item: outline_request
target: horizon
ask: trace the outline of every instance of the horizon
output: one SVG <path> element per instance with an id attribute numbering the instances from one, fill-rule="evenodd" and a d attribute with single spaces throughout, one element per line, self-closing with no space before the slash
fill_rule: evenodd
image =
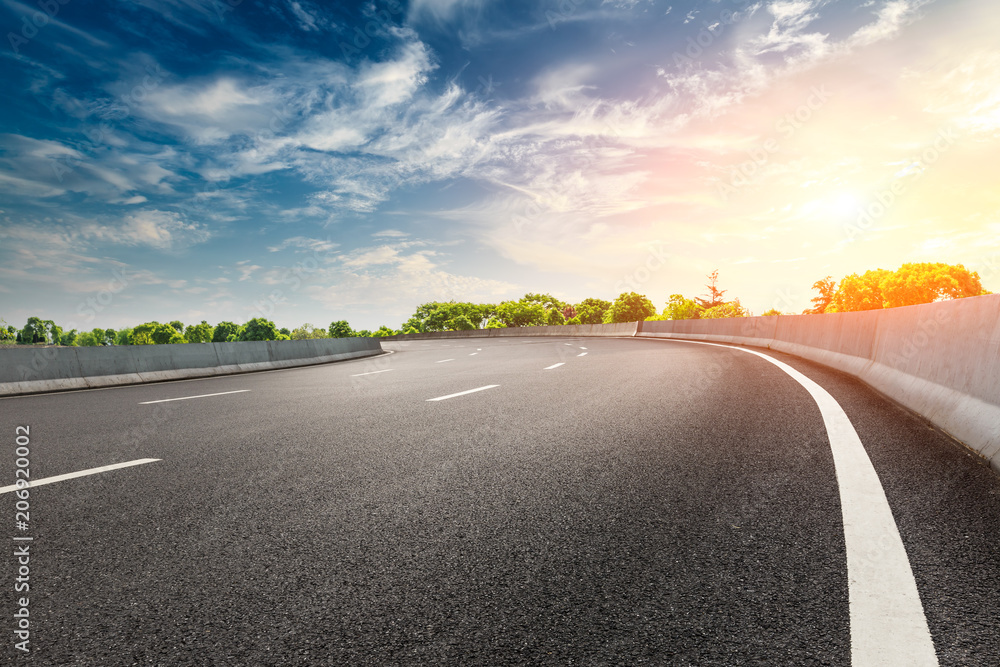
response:
<path id="1" fill-rule="evenodd" d="M 145 0 L 129 5 L 7 2 L 0 9 L 6 90 L 12 91 L 0 134 L 0 317 L 18 327 L 31 315 L 80 329 L 129 327 L 149 321 L 244 321 L 260 315 L 287 329 L 346 320 L 357 330 L 399 326 L 425 301 L 495 303 L 541 292 L 572 303 L 636 291 L 662 309 L 670 295 L 703 296 L 707 274 L 719 269 L 719 287 L 757 315 L 772 308 L 798 313 L 810 306 L 814 281 L 914 262 L 961 264 L 980 275 L 985 289 L 1000 293 L 1000 192 L 993 181 L 1000 134 L 1000 19 L 986 0 L 732 1 L 570 0 L 538 6 L 477 0 L 421 0 L 328 7 L 296 0 L 259 7 L 243 2 Z M 88 301 L 112 294 L 87 321 Z"/>

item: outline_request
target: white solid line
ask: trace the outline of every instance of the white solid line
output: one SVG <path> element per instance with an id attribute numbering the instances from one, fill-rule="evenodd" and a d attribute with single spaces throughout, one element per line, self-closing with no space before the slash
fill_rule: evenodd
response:
<path id="1" fill-rule="evenodd" d="M 565 362 L 559 362 L 561 363 L 557 363 L 545 368 L 544 370 L 548 370 L 560 367 L 560 366 L 564 365 Z"/>
<path id="2" fill-rule="evenodd" d="M 434 363 L 443 363 L 448 362 L 456 360 L 452 358 L 453 359 L 449 359 L 441 360 Z"/>
<path id="3" fill-rule="evenodd" d="M 18 487 L 17 484 L 3 487 L 0 487 L 0 494 L 7 493 L 22 488 L 32 488 L 66 480 L 100 473 L 133 466 L 159 461 L 162 459 L 149 458 L 122 463 L 114 464 L 55 476 L 28 481 L 27 486 Z"/>
<path id="4" fill-rule="evenodd" d="M 233 390 L 235 391 L 222 392 L 210 394 L 183 397 L 150 401 L 138 403 L 141 405 L 158 403 L 193 399 L 197 398 L 217 396 L 238 393 L 248 392 L 252 390 Z"/>
<path id="5" fill-rule="evenodd" d="M 579 357 L 586 356 L 587 354 L 587 352 L 583 352 L 577 355 Z"/>
<path id="6" fill-rule="evenodd" d="M 676 339 L 660 339 L 732 348 L 756 355 L 779 367 L 807 390 L 820 408 L 832 450 L 840 493 L 847 557 L 852 655 L 852 667 L 904 665 L 913 666 L 938 666 L 938 661 L 910 564 L 896 524 L 879 478 L 852 424 L 843 409 L 825 389 L 795 369 L 767 355 L 741 347 Z"/>
<path id="7" fill-rule="evenodd" d="M 396 369 L 384 369 L 382 370 L 374 371 L 357 374 L 352 375 L 349 377 L 356 377 L 379 373 L 388 372 Z"/>
<path id="8" fill-rule="evenodd" d="M 475 352 L 474 353 L 470 353 L 469 356 L 475 356 L 479 353 Z"/>
<path id="9" fill-rule="evenodd" d="M 448 399 L 485 390 L 493 388 L 500 386 L 501 385 L 487 385 L 482 387 L 481 387 L 456 393 L 435 398 L 430 399 L 426 399 L 426 401 L 439 401 Z"/>
<path id="10" fill-rule="evenodd" d="M 582 347 L 578 348 L 582 350 L 587 350 L 588 348 L 580 346 Z"/>
<path id="11" fill-rule="evenodd" d="M 564 345 L 572 346 L 574 344 L 570 343 L 564 343 Z"/>

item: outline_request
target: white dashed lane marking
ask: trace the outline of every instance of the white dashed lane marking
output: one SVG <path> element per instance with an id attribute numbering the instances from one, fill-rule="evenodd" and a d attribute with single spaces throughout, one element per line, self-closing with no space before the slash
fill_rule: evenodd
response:
<path id="1" fill-rule="evenodd" d="M 460 392 L 430 399 L 426 399 L 427 402 L 445 400 L 469 394 L 486 390 L 501 386 L 499 385 L 487 385 L 485 386 Z"/>

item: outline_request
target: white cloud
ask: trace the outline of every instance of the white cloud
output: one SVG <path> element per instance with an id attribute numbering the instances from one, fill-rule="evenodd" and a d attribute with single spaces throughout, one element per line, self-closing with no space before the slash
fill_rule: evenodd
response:
<path id="1" fill-rule="evenodd" d="M 485 279 L 449 272 L 440 265 L 438 252 L 422 248 L 426 243 L 405 241 L 392 245 L 358 249 L 344 257 L 342 261 L 323 271 L 306 289 L 312 297 L 332 311 L 345 308 L 373 308 L 385 322 L 404 321 L 420 303 L 435 300 L 494 301 L 499 296 L 511 296 L 518 286 L 502 281 Z"/>
<path id="2" fill-rule="evenodd" d="M 0 190 L 12 195 L 35 197 L 52 197 L 64 194 L 67 190 L 46 183 L 7 174 L 0 173 Z"/>
<path id="3" fill-rule="evenodd" d="M 487 0 L 412 0 L 409 5 L 409 20 L 417 21 L 423 18 L 431 18 L 439 22 L 447 21 L 460 12 L 465 11 L 476 14 L 487 4 Z"/>
<path id="4" fill-rule="evenodd" d="M 315 16 L 304 9 L 301 3 L 291 0 L 288 4 L 291 11 L 299 22 L 299 27 L 303 30 L 308 32 L 313 31 L 318 31 L 317 20 Z"/>
<path id="5" fill-rule="evenodd" d="M 161 249 L 177 249 L 204 242 L 211 237 L 211 233 L 202 225 L 185 220 L 179 213 L 152 209 L 131 215 L 127 215 L 120 224 L 98 224 L 92 223 L 81 226 L 81 234 L 84 238 L 120 244 L 146 246 Z"/>
<path id="6" fill-rule="evenodd" d="M 919 9 L 932 0 L 887 0 L 877 12 L 875 21 L 863 27 L 853 34 L 847 44 L 852 48 L 864 46 L 896 37 L 905 25 L 917 18 Z"/>
<path id="7" fill-rule="evenodd" d="M 270 246 L 266 249 L 270 252 L 278 252 L 290 248 L 317 253 L 324 253 L 332 251 L 341 245 L 326 239 L 317 239 L 300 236 L 287 238 L 276 246 Z"/>
<path id="8" fill-rule="evenodd" d="M 431 62 L 429 49 L 422 42 L 410 39 L 404 42 L 395 58 L 387 61 L 365 63 L 360 70 L 355 87 L 360 93 L 367 113 L 377 112 L 381 108 L 402 103 L 411 99 L 416 91 L 427 81 L 427 75 L 434 67 Z"/>

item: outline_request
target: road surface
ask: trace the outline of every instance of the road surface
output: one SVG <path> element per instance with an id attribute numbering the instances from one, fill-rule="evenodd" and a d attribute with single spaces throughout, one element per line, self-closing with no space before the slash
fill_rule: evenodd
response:
<path id="1" fill-rule="evenodd" d="M 65 665 L 851 665 L 852 631 L 844 520 L 831 440 L 816 400 L 782 368 L 739 349 L 660 340 L 576 338 L 507 338 L 384 343 L 385 356 L 312 367 L 205 379 L 3 399 L 3 479 L 13 486 L 18 464 L 36 481 L 121 463 L 135 465 L 59 480 L 29 489 L 30 517 L 21 530 L 15 522 L 16 491 L 4 493 L 10 549 L 2 561 L 7 659 L 12 664 Z M 766 353 L 819 384 L 844 410 L 878 475 L 909 564 L 935 659 L 942 665 L 1000 665 L 1000 478 L 948 437 L 847 375 L 787 355 Z M 21 596 L 28 597 L 28 654 L 16 648 Z M 28 592 L 14 592 L 24 545 L 30 554 Z M 889 542 L 861 556 L 876 567 L 888 561 Z M 28 425 L 29 455 L 18 463 L 16 431 Z"/>

